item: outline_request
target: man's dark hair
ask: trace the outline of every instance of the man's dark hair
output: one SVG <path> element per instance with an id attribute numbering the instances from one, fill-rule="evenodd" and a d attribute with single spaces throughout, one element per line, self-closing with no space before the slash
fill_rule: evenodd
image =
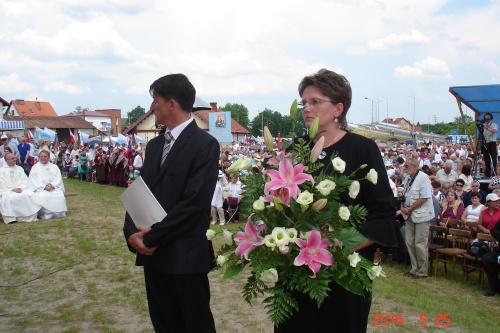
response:
<path id="1" fill-rule="evenodd" d="M 483 117 L 484 119 L 484 116 L 489 115 L 492 121 L 493 119 L 493 115 L 491 113 L 487 112 L 488 113 L 485 113 Z"/>
<path id="2" fill-rule="evenodd" d="M 173 99 L 179 104 L 182 109 L 188 112 L 191 112 L 194 104 L 196 94 L 196 90 L 187 77 L 183 74 L 169 74 L 158 79 L 151 84 L 149 92 L 151 96 L 157 95 L 162 97 L 166 100 Z"/>

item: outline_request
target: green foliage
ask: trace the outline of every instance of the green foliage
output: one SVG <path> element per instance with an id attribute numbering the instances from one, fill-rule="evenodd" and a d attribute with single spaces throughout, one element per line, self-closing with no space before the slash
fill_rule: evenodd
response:
<path id="1" fill-rule="evenodd" d="M 298 302 L 293 297 L 290 292 L 286 291 L 284 287 L 280 284 L 276 284 L 274 288 L 270 290 L 271 296 L 267 297 L 263 302 L 265 304 L 265 309 L 268 309 L 267 313 L 269 318 L 274 324 L 278 325 L 284 323 L 286 319 L 290 318 L 294 310 L 297 311 L 299 310 L 298 306 Z"/>
<path id="2" fill-rule="evenodd" d="M 231 103 L 226 103 L 222 108 L 223 111 L 230 111 L 231 113 L 231 118 L 237 121 L 239 124 L 248 129 L 249 121 L 249 112 L 247 108 L 243 104 Z"/>
<path id="3" fill-rule="evenodd" d="M 145 108 L 141 107 L 142 106 L 138 106 L 136 107 L 127 113 L 128 120 L 127 123 L 132 124 L 136 121 L 143 115 L 145 114 Z"/>

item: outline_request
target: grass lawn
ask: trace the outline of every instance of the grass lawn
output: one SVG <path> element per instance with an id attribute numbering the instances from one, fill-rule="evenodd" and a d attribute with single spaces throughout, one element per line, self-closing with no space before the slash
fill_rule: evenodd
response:
<path id="1" fill-rule="evenodd" d="M 124 189 L 106 185 L 98 185 L 65 179 L 66 191 L 75 192 L 79 195 L 67 198 L 68 210 L 67 218 L 30 223 L 0 224 L 0 332 L 152 332 L 145 295 L 142 269 L 134 266 L 134 256 L 128 252 L 122 232 L 123 217 L 125 212 L 118 197 Z M 500 297 L 486 298 L 482 294 L 477 273 L 473 273 L 469 281 L 462 283 L 461 266 L 456 267 L 455 281 L 451 281 L 451 272 L 445 275 L 441 265 L 437 277 L 418 280 L 404 277 L 405 266 L 396 264 L 382 263 L 388 278 L 376 280 L 368 332 L 499 332 Z M 212 295 L 212 307 L 218 332 L 273 332 L 272 325 L 267 319 L 264 309 L 258 301 L 251 305 L 244 302 L 240 295 L 245 278 L 243 274 L 231 280 L 222 281 L 218 272 L 212 272 L 210 276 Z M 242 227 L 243 223 L 230 225 L 227 229 L 235 231 Z M 217 237 L 214 244 L 217 248 L 222 242 L 221 237 Z"/>

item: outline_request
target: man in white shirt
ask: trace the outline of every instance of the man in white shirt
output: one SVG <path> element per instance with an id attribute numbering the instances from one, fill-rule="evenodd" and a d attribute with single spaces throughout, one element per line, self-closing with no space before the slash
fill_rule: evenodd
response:
<path id="1" fill-rule="evenodd" d="M 142 151 L 136 151 L 136 154 L 134 158 L 133 165 L 134 169 L 139 170 L 139 172 L 142 168 L 143 164 Z"/>
<path id="2" fill-rule="evenodd" d="M 30 173 L 29 178 L 31 184 L 36 191 L 33 198 L 34 202 L 42 206 L 38 218 L 45 219 L 65 217 L 67 209 L 66 202 L 64 195 L 64 186 L 59 168 L 55 165 L 49 162 L 50 154 L 47 150 L 41 150 L 39 154 L 39 161 L 33 167 Z"/>
<path id="3" fill-rule="evenodd" d="M 438 171 L 437 170 L 436 176 L 439 181 L 441 184 L 445 181 L 450 181 L 453 185 L 455 182 L 458 178 L 458 176 L 456 172 L 452 170 L 452 163 L 448 162 L 446 163 L 445 163 L 443 168 Z"/>
<path id="4" fill-rule="evenodd" d="M 484 167 L 484 176 L 487 178 L 491 177 L 491 172 L 496 173 L 497 163 L 497 159 L 498 153 L 496 140 L 497 136 L 498 126 L 496 123 L 492 122 L 493 117 L 491 113 L 485 113 L 484 118 L 485 123 L 481 126 L 484 134 L 484 142 L 481 151 L 484 157 L 485 164 Z"/>
<path id="5" fill-rule="evenodd" d="M 37 221 L 37 214 L 41 207 L 32 200 L 34 193 L 31 185 L 22 167 L 16 165 L 16 159 L 15 155 L 11 153 L 7 153 L 5 157 L 6 164 L 0 170 L 0 209 L 4 222 L 8 224 L 12 222 L 30 222 Z"/>

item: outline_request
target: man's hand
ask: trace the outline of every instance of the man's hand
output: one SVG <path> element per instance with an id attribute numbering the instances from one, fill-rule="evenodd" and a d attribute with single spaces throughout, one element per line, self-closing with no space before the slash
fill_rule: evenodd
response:
<path id="1" fill-rule="evenodd" d="M 153 255 L 155 251 L 157 248 L 157 246 L 153 248 L 146 247 L 143 242 L 145 234 L 146 234 L 152 229 L 150 228 L 145 228 L 140 226 L 136 226 L 136 230 L 140 231 L 130 236 L 127 241 L 128 241 L 129 245 L 133 247 L 137 252 L 138 253 L 145 255 Z"/>
<path id="2" fill-rule="evenodd" d="M 47 184 L 46 186 L 45 184 L 44 190 L 49 191 L 51 191 L 55 189 L 53 185 L 51 184 Z"/>
<path id="3" fill-rule="evenodd" d="M 20 188 L 13 188 L 12 191 L 16 193 L 21 193 L 23 190 Z"/>

